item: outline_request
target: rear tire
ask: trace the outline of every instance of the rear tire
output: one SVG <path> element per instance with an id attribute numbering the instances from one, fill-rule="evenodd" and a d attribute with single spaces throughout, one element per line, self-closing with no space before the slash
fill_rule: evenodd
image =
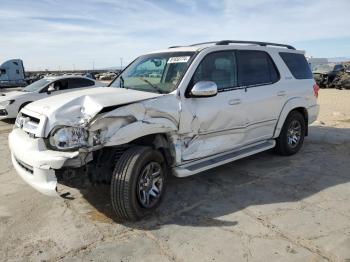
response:
<path id="1" fill-rule="evenodd" d="M 114 211 L 118 219 L 125 221 L 136 221 L 153 212 L 160 204 L 166 189 L 167 170 L 165 161 L 163 156 L 160 152 L 149 147 L 136 146 L 129 149 L 120 157 L 116 163 L 111 182 L 111 200 Z"/>
<path id="2" fill-rule="evenodd" d="M 299 111 L 293 111 L 289 113 L 286 119 L 279 136 L 276 140 L 276 144 L 275 151 L 277 154 L 287 156 L 295 154 L 299 151 L 303 144 L 304 139 L 306 130 L 306 125 L 305 120 L 303 116 Z"/>

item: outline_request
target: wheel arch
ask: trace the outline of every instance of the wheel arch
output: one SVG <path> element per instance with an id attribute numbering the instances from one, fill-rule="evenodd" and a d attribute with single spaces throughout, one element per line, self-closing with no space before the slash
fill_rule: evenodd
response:
<path id="1" fill-rule="evenodd" d="M 174 148 L 170 134 L 164 133 L 154 133 L 152 134 L 146 135 L 138 138 L 130 142 L 129 144 L 132 145 L 149 146 L 160 151 L 163 155 L 166 161 L 168 166 L 172 166 L 175 162 L 175 148 Z"/>
<path id="2" fill-rule="evenodd" d="M 293 111 L 297 111 L 302 114 L 303 118 L 304 117 L 306 128 L 305 132 L 305 136 L 309 135 L 308 134 L 308 119 L 309 119 L 307 107 L 307 102 L 305 98 L 293 98 L 286 102 L 280 114 L 276 125 L 275 128 L 273 137 L 276 138 L 278 137 L 282 129 L 283 125 L 289 114 Z"/>

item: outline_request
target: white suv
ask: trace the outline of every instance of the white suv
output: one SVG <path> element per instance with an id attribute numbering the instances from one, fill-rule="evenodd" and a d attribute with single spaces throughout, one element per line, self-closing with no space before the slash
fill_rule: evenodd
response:
<path id="1" fill-rule="evenodd" d="M 308 125 L 317 119 L 319 108 L 317 102 L 318 90 L 303 52 L 295 50 L 292 46 L 262 42 L 234 41 L 225 40 L 182 47 L 174 47 L 140 56 L 129 65 L 108 87 L 83 90 L 60 95 L 31 103 L 22 110 L 16 120 L 16 127 L 9 136 L 9 142 L 13 164 L 18 174 L 28 183 L 41 192 L 50 195 L 62 195 L 58 189 L 60 184 L 83 184 L 83 179 L 87 178 L 96 183 L 103 182 L 110 184 L 112 205 L 118 218 L 125 220 L 137 220 L 154 210 L 159 204 L 165 192 L 168 175 L 172 174 L 178 177 L 186 177 L 235 160 L 273 148 L 281 155 L 292 155 L 299 151 L 308 132 Z"/>

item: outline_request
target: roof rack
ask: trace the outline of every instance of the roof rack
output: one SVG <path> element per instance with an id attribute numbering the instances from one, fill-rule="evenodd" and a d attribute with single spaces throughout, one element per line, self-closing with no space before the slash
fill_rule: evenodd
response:
<path id="1" fill-rule="evenodd" d="M 289 45 L 275 43 L 265 42 L 253 41 L 249 41 L 231 40 L 223 40 L 215 43 L 217 45 L 227 45 L 232 43 L 237 44 L 251 44 L 263 46 L 271 46 L 286 47 L 286 48 L 295 50 L 295 48 L 293 46 Z"/>
<path id="2" fill-rule="evenodd" d="M 209 44 L 221 45 L 238 44 L 250 44 L 264 46 L 271 46 L 284 47 L 290 49 L 296 50 L 294 46 L 289 45 L 274 43 L 267 42 L 251 41 L 233 40 L 222 40 L 220 41 L 214 41 L 198 43 L 190 45 L 188 46 L 195 46 Z M 172 46 L 168 48 L 175 48 L 180 47 L 182 46 Z"/>

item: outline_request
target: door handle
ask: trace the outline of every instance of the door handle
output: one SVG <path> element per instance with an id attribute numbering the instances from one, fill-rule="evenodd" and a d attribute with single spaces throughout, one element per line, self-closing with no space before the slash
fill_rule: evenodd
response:
<path id="1" fill-rule="evenodd" d="M 286 91 L 279 91 L 278 93 L 277 91 L 277 96 L 285 96 L 286 95 Z"/>
<path id="2" fill-rule="evenodd" d="M 231 99 L 233 100 L 229 100 L 229 105 L 236 105 L 241 103 L 241 99 Z"/>

